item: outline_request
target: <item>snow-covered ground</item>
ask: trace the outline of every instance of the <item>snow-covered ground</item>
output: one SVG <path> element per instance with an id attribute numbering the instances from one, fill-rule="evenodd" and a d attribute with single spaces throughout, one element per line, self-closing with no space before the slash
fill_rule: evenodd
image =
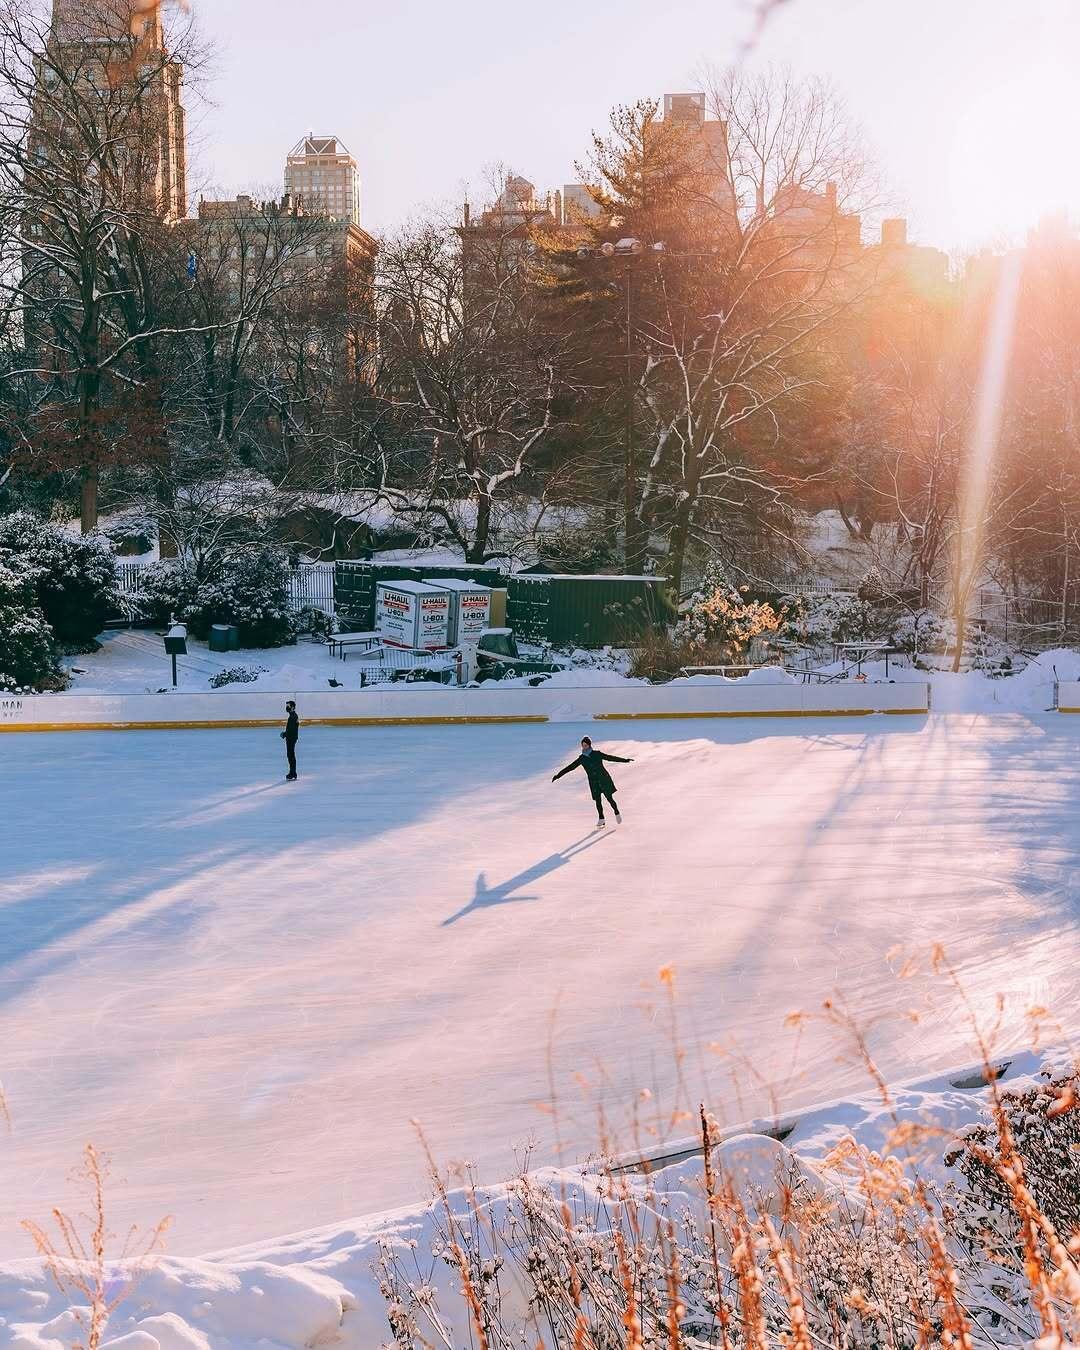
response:
<path id="1" fill-rule="evenodd" d="M 358 687 L 360 666 L 355 657 L 346 661 L 330 658 L 326 645 L 302 638 L 293 646 L 222 653 L 209 652 L 207 643 L 189 639 L 187 656 L 178 658 L 179 688 L 185 692 L 209 692 L 211 678 L 223 670 L 244 666 L 257 675 L 256 681 L 226 685 L 221 692 L 264 690 L 328 689 L 328 680 L 335 679 L 351 690 Z M 163 640 L 151 630 L 110 630 L 101 635 L 101 651 L 66 658 L 65 663 L 72 673 L 70 693 L 149 693 L 171 686 L 171 661 L 164 653 Z"/>
<path id="2" fill-rule="evenodd" d="M 867 680 L 930 681 L 934 710 L 957 712 L 1043 712 L 1053 708 L 1054 681 L 1080 679 L 1080 651 L 1061 649 L 1040 654 L 1016 675 L 1003 678 L 976 671 L 955 675 L 946 670 L 913 670 L 904 658 L 892 660 L 887 677 L 884 662 L 864 662 L 861 673 Z M 361 664 L 356 655 L 344 661 L 329 656 L 325 645 L 304 638 L 293 646 L 225 653 L 211 653 L 204 642 L 189 641 L 189 655 L 179 659 L 180 689 L 185 692 L 209 692 L 211 679 L 221 671 L 243 666 L 257 676 L 253 681 L 226 685 L 220 692 L 327 690 L 332 679 L 345 690 L 359 689 Z M 148 630 L 115 630 L 103 634 L 100 652 L 68 658 L 72 693 L 146 693 L 168 688 L 172 677 L 161 639 Z M 569 687 L 625 685 L 621 653 L 573 653 L 573 666 L 553 678 L 554 684 Z M 739 678 L 736 682 L 769 683 L 798 681 L 778 668 L 767 668 Z M 823 673 L 856 675 L 851 663 L 820 667 Z M 695 676 L 695 682 L 730 683 L 721 676 Z"/>
<path id="3" fill-rule="evenodd" d="M 134 1279 L 115 1263 L 107 1267 L 116 1289 L 127 1293 L 111 1316 L 103 1350 L 285 1350 L 334 1345 L 341 1350 L 370 1350 L 390 1344 L 380 1270 L 382 1252 L 395 1252 L 407 1272 L 423 1272 L 418 1282 L 437 1292 L 440 1319 L 466 1344 L 469 1319 L 454 1272 L 431 1256 L 445 1226 L 443 1201 L 437 1201 L 196 1258 L 163 1257 L 138 1270 Z M 820 1159 L 841 1139 L 851 1135 L 867 1148 L 882 1150 L 899 1123 L 937 1126 L 941 1141 L 918 1162 L 919 1175 L 946 1177 L 941 1158 L 950 1133 L 983 1119 L 985 1092 L 973 1086 L 980 1075 L 972 1070 L 897 1086 L 887 1106 L 874 1093 L 828 1103 L 801 1113 L 782 1144 L 761 1134 L 739 1133 L 723 1141 L 714 1153 L 714 1163 L 744 1195 L 751 1186 L 761 1205 L 778 1208 L 778 1177 L 788 1175 L 795 1158 L 803 1177 L 820 1194 L 838 1195 L 838 1172 L 819 1168 Z M 75 1304 L 37 1260 L 0 1263 L 0 1343 L 16 1350 L 62 1350 L 85 1331 Z M 684 1211 L 704 1217 L 702 1159 L 695 1155 L 657 1167 L 648 1181 L 632 1172 L 618 1181 L 643 1212 L 664 1196 L 665 1212 L 680 1227 Z M 598 1168 L 549 1169 L 533 1177 L 577 1211 L 607 1212 L 609 1191 Z M 503 1186 L 451 1191 L 446 1202 L 468 1229 L 475 1212 L 485 1216 L 480 1235 L 502 1225 L 513 1202 Z M 1041 1057 L 1022 1053 L 1000 1063 L 1006 1088 L 1020 1088 L 1035 1081 Z M 504 1313 L 525 1321 L 523 1289 L 516 1280 L 504 1281 Z"/>

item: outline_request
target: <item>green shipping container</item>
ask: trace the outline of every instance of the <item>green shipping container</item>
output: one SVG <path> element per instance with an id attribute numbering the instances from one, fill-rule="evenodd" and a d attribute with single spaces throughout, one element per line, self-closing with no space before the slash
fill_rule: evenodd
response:
<path id="1" fill-rule="evenodd" d="M 448 577 L 474 581 L 489 588 L 505 585 L 502 573 L 496 568 L 473 564 L 416 566 L 374 561 L 345 561 L 335 563 L 334 597 L 336 610 L 340 624 L 345 630 L 366 631 L 374 628 L 376 587 L 379 582 L 435 580 Z"/>
<path id="2" fill-rule="evenodd" d="M 648 576 L 571 575 L 511 575 L 508 584 L 507 622 L 519 639 L 558 647 L 575 646 L 587 648 L 634 645 L 646 631 L 674 620 L 674 612 L 665 578 Z"/>

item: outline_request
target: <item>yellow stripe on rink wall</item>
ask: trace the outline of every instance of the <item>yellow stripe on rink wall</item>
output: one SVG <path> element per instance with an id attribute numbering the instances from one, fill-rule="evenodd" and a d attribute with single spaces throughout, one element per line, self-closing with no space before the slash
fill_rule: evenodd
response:
<path id="1" fill-rule="evenodd" d="M 778 718 L 861 717 L 875 715 L 926 715 L 927 708 L 864 709 L 851 709 L 660 711 L 581 714 L 582 721 L 709 720 L 743 718 Z M 282 718 L 246 719 L 106 722 L 0 723 L 0 733 L 37 733 L 103 731 L 153 731 L 281 728 Z M 545 714 L 523 715 L 308 718 L 302 719 L 302 727 L 351 727 L 534 724 L 550 723 L 553 719 Z M 1079 708 L 1060 711 L 1080 712 Z"/>
<path id="2" fill-rule="evenodd" d="M 734 710 L 689 712 L 677 711 L 599 713 L 593 714 L 593 720 L 602 721 L 627 720 L 658 720 L 779 717 L 788 718 L 862 716 L 879 715 L 925 715 L 928 711 L 927 707 L 917 708 L 897 708 L 877 709 L 867 708 L 833 709 L 761 710 Z"/>
<path id="3" fill-rule="evenodd" d="M 254 719 L 150 721 L 29 723 L 0 724 L 0 733 L 35 732 L 95 731 L 200 730 L 281 728 L 284 718 L 276 717 L 271 719 Z M 437 725 L 519 723 L 544 723 L 550 720 L 546 715 L 518 715 L 494 716 L 444 716 L 345 718 L 302 718 L 302 729 L 316 726 L 347 727 L 370 726 Z"/>
<path id="4" fill-rule="evenodd" d="M 1080 681 L 1058 681 L 1056 688 L 1056 703 L 1057 711 L 1064 713 L 1080 713 Z"/>

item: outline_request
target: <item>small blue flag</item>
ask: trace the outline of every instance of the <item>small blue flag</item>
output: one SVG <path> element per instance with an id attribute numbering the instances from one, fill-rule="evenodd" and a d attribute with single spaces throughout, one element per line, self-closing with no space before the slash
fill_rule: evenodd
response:
<path id="1" fill-rule="evenodd" d="M 197 273 L 197 256 L 194 251 L 190 251 L 187 263 L 186 271 L 190 280 L 195 280 Z"/>

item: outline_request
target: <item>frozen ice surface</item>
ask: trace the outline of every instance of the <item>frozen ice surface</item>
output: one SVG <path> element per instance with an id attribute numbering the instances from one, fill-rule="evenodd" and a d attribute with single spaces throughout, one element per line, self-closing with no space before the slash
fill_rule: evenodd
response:
<path id="1" fill-rule="evenodd" d="M 972 1062 L 972 1044 L 950 991 L 926 972 L 898 982 L 896 949 L 944 944 L 977 1010 L 989 1016 L 999 990 L 1008 996 L 1002 1045 L 1023 1043 L 1026 1008 L 1041 1003 L 1067 1019 L 1080 1007 L 1076 869 L 1080 832 L 1080 717 L 994 715 L 596 725 L 596 743 L 635 761 L 612 766 L 626 823 L 597 836 L 583 774 L 550 784 L 551 773 L 577 754 L 578 726 L 305 729 L 297 785 L 283 783 L 282 745 L 273 731 L 80 733 L 3 736 L 4 869 L 0 880 L 0 1045 L 12 1131 L 0 1146 L 0 1255 L 31 1254 L 17 1219 L 78 1203 L 66 1179 L 87 1140 L 113 1157 L 112 1229 L 174 1215 L 168 1251 L 186 1256 L 412 1204 L 425 1194 L 422 1157 L 410 1119 L 418 1118 L 440 1160 L 472 1159 L 482 1181 L 499 1181 L 515 1170 L 515 1148 L 534 1140 L 536 1163 L 554 1162 L 548 1067 L 552 1061 L 566 1163 L 596 1148 L 596 1104 L 603 1102 L 631 1148 L 626 1111 L 644 1087 L 671 1102 L 677 1078 L 661 967 L 673 967 L 687 1097 L 708 1100 L 727 1123 L 866 1090 L 866 1075 L 832 1030 L 810 1021 L 798 1043 L 783 1019 L 840 991 L 869 1028 L 871 1050 L 890 1081 Z M 747 1057 L 755 1072 L 735 1075 L 729 1050 Z"/>

